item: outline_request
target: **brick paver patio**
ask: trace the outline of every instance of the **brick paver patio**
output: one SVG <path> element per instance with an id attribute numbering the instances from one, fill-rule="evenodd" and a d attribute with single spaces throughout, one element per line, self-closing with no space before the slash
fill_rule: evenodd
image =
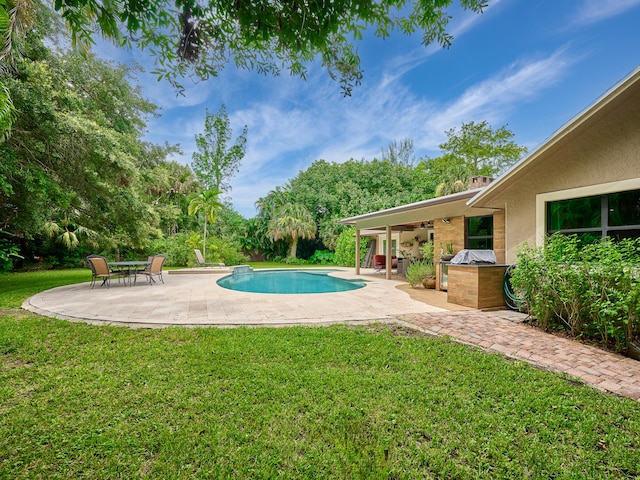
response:
<path id="1" fill-rule="evenodd" d="M 546 333 L 519 321 L 516 313 L 507 311 L 488 312 L 474 311 L 425 313 L 410 314 L 397 316 L 398 320 L 421 331 L 435 335 L 447 335 L 463 343 L 503 354 L 507 357 L 527 361 L 539 367 L 567 374 L 580 379 L 586 383 L 600 389 L 635 399 L 640 401 L 640 362 L 635 360 L 572 340 Z"/>

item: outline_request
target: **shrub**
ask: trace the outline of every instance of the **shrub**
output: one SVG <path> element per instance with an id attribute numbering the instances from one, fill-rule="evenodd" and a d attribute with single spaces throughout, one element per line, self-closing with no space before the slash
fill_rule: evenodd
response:
<path id="1" fill-rule="evenodd" d="M 190 258 L 194 256 L 193 249 L 190 243 L 191 233 L 187 232 L 181 232 L 165 238 L 160 238 L 153 241 L 146 252 L 147 255 L 154 254 L 162 254 L 166 255 L 165 265 L 170 266 L 187 266 L 190 262 Z"/>
<path id="2" fill-rule="evenodd" d="M 435 255 L 434 244 L 432 241 L 428 241 L 423 244 L 420 248 L 421 253 L 424 260 L 429 263 L 433 263 L 434 257 Z"/>
<path id="3" fill-rule="evenodd" d="M 222 262 L 226 265 L 237 265 L 245 263 L 248 261 L 248 257 L 240 251 L 240 247 L 230 241 L 224 239 L 211 237 L 207 239 L 207 261 Z"/>
<path id="4" fill-rule="evenodd" d="M 419 260 L 411 263 L 408 267 L 406 273 L 406 278 L 411 287 L 414 288 L 418 285 L 422 283 L 422 281 L 428 277 L 432 277 L 435 272 L 433 264 L 425 260 Z"/>
<path id="5" fill-rule="evenodd" d="M 335 253 L 325 249 L 326 250 L 316 250 L 313 255 L 309 259 L 309 263 L 316 264 L 333 264 L 335 261 Z M 354 247 L 355 249 L 355 244 Z"/>
<path id="6" fill-rule="evenodd" d="M 510 278 L 517 295 L 526 299 L 530 316 L 535 316 L 543 329 L 567 330 L 574 336 L 596 341 L 622 352 L 627 351 L 631 342 L 638 338 L 640 326 L 637 314 L 640 309 L 640 239 L 628 239 L 618 242 L 608 240 L 582 246 L 576 236 L 552 235 L 545 243 L 544 247 L 534 248 L 524 245 L 517 254 L 517 267 Z"/>
<path id="7" fill-rule="evenodd" d="M 6 273 L 10 271 L 13 265 L 13 258 L 22 258 L 18 255 L 19 249 L 18 245 L 13 244 L 8 240 L 0 237 L 0 273 Z M 1 234 L 5 232 L 0 231 Z"/>
<path id="8" fill-rule="evenodd" d="M 348 267 L 355 267 L 356 262 L 355 253 L 355 244 L 356 246 L 355 231 L 353 228 L 349 228 L 340 233 L 336 243 L 335 258 L 335 263 L 338 265 Z M 367 251 L 367 243 L 361 240 L 360 251 L 360 257 L 359 261 L 361 262 Z"/>

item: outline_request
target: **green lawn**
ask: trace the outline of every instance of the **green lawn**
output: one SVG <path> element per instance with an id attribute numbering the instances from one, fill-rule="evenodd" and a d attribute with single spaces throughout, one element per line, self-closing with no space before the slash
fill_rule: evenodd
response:
<path id="1" fill-rule="evenodd" d="M 163 478 L 328 478 L 361 479 L 470 478 L 610 479 L 640 478 L 640 403 L 604 394 L 564 377 L 453 342 L 387 326 L 360 327 L 197 329 L 130 330 L 122 327 L 98 327 L 43 318 L 14 309 L 30 293 L 59 284 L 87 280 L 85 271 L 0 276 L 0 408 L 0 478 Z"/>

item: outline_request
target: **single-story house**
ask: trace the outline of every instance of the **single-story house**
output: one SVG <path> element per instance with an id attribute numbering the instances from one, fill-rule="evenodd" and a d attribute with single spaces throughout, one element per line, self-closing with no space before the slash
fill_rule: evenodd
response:
<path id="1" fill-rule="evenodd" d="M 594 237 L 609 236 L 617 238 L 640 237 L 640 67 L 601 97 L 555 132 L 550 138 L 495 181 L 482 177 L 473 178 L 467 191 L 344 219 L 341 223 L 355 225 L 357 248 L 363 235 L 377 235 L 377 252 L 387 256 L 386 278 L 391 278 L 390 257 L 402 252 L 401 245 L 409 249 L 408 256 L 419 256 L 418 244 L 427 240 L 434 240 L 438 261 L 441 246 L 452 245 L 454 253 L 464 249 L 489 249 L 495 251 L 496 265 L 451 265 L 437 261 L 437 288 L 448 289 L 448 301 L 478 308 L 502 305 L 502 275 L 507 265 L 514 263 L 518 248 L 526 242 L 533 246 L 542 244 L 545 236 L 555 232 L 573 233 Z M 356 275 L 361 272 L 357 264 Z"/>

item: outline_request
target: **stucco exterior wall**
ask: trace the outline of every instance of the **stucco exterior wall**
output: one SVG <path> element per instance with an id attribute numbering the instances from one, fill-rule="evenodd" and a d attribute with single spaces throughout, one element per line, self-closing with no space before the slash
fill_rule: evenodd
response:
<path id="1" fill-rule="evenodd" d="M 618 109 L 599 116 L 574 131 L 562 142 L 548 149 L 536 160 L 534 165 L 508 184 L 500 196 L 501 207 L 505 209 L 506 260 L 509 264 L 514 261 L 517 249 L 525 242 L 532 246 L 540 243 L 545 235 L 545 202 L 550 201 L 640 188 L 640 93 L 631 104 L 629 98 Z"/>

